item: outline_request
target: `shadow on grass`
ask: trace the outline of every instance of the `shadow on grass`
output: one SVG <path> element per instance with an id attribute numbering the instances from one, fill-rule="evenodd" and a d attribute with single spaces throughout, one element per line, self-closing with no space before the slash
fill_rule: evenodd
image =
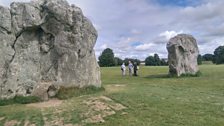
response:
<path id="1" fill-rule="evenodd" d="M 183 74 L 180 76 L 179 77 L 175 75 L 165 74 L 150 75 L 143 78 L 150 78 L 148 79 L 159 78 L 187 78 L 194 77 L 198 77 L 202 76 L 202 74 L 199 70 L 196 74 Z"/>
<path id="2" fill-rule="evenodd" d="M 151 75 L 143 77 L 145 78 L 150 78 L 148 79 L 159 78 L 172 78 L 170 75 L 166 74 L 159 74 L 155 75 Z"/>

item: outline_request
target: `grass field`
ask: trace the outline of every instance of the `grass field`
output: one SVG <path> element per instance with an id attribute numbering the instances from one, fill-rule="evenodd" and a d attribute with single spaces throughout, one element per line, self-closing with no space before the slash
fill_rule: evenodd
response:
<path id="1" fill-rule="evenodd" d="M 102 81 L 105 91 L 79 97 L 75 97 L 64 101 L 58 106 L 47 108 L 42 108 L 32 107 L 25 105 L 13 105 L 0 107 L 0 126 L 4 126 L 4 124 L 28 125 L 35 124 L 36 126 L 49 125 L 63 125 L 67 124 L 67 126 L 76 125 L 77 126 L 81 125 L 98 126 L 224 126 L 224 65 L 204 65 L 199 67 L 202 75 L 198 77 L 169 78 L 166 76 L 168 69 L 167 67 L 140 67 L 139 76 L 137 77 L 121 76 L 120 68 L 101 68 L 102 76 Z M 113 106 L 123 106 L 122 110 Z M 98 110 L 90 107 L 92 106 L 99 107 Z M 88 120 L 89 117 L 96 117 L 92 120 Z M 94 119 L 98 120 L 98 123 L 94 123 Z M 100 115 L 103 117 L 97 116 L 93 115 Z"/>

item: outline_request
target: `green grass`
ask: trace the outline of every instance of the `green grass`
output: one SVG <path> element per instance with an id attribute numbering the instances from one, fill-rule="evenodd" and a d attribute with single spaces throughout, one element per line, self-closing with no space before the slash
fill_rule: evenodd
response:
<path id="1" fill-rule="evenodd" d="M 65 101 L 61 108 L 66 110 L 58 116 L 64 117 L 66 122 L 75 124 L 79 122 L 83 119 L 78 113 L 84 112 L 88 109 L 82 105 L 82 101 L 89 98 L 89 97 L 105 95 L 113 99 L 113 100 L 126 106 L 128 108 L 124 110 L 106 118 L 105 123 L 89 124 L 91 126 L 223 126 L 224 124 L 224 65 L 203 65 L 199 67 L 202 75 L 198 77 L 191 77 L 171 78 L 167 76 L 168 71 L 168 67 L 141 67 L 139 73 L 139 77 L 122 77 L 121 72 L 119 67 L 107 68 L 101 68 L 102 78 L 102 83 L 105 88 L 104 92 L 91 93 L 84 96 L 74 97 Z M 0 126 L 2 126 L 6 120 L 14 119 L 22 121 L 27 119 L 39 126 L 43 125 L 43 114 L 41 114 L 41 110 L 27 107 L 23 105 L 12 105 L 8 106 L 0 107 L 0 117 L 6 117 L 6 119 L 0 121 Z M 48 114 L 47 117 L 53 117 L 53 110 L 48 110 Z M 128 114 L 121 114 L 125 111 Z M 122 86 L 117 86 L 115 85 L 124 85 Z"/>
<path id="2" fill-rule="evenodd" d="M 145 67 L 141 68 L 139 72 L 140 76 L 136 78 L 137 77 L 121 77 L 120 72 L 118 68 L 106 68 L 102 69 L 102 76 L 104 85 L 119 84 L 124 84 L 126 85 L 125 89 L 119 92 L 108 94 L 108 96 L 125 105 L 130 109 L 126 111 L 130 114 L 123 116 L 117 115 L 108 118 L 107 122 L 104 124 L 96 124 L 99 125 L 113 126 L 116 125 L 125 125 L 134 126 L 138 125 L 145 126 L 213 126 L 224 126 L 224 65 L 218 66 L 213 65 L 205 66 L 201 65 L 200 68 L 202 75 L 198 77 L 168 78 L 167 75 L 168 67 Z"/>
<path id="3" fill-rule="evenodd" d="M 24 97 L 22 96 L 17 96 L 12 99 L 8 99 L 0 100 L 0 106 L 2 106 L 14 104 L 26 104 L 40 102 L 41 101 L 40 98 L 33 96 Z"/>
<path id="4" fill-rule="evenodd" d="M 105 89 L 103 87 L 99 88 L 98 87 L 90 86 L 91 87 L 87 87 L 81 88 L 82 89 L 76 87 L 70 88 L 61 87 L 57 95 L 55 96 L 58 98 L 62 100 L 68 99 L 74 97 L 76 97 L 84 95 L 88 95 L 93 94 L 97 92 L 104 91 Z"/>
<path id="5" fill-rule="evenodd" d="M 214 65 L 212 61 L 202 61 L 202 64 L 207 65 Z"/>
<path id="6" fill-rule="evenodd" d="M 44 124 L 43 117 L 40 110 L 32 108 L 26 107 L 23 105 L 14 104 L 14 105 L 5 106 L 1 106 L 0 109 L 0 117 L 4 117 L 5 118 L 1 121 L 0 122 L 0 126 L 4 126 L 4 123 L 8 120 L 16 120 L 20 122 L 21 122 L 19 126 L 24 126 L 26 120 L 28 120 L 32 123 L 35 123 L 36 125 L 37 126 L 43 126 Z"/>

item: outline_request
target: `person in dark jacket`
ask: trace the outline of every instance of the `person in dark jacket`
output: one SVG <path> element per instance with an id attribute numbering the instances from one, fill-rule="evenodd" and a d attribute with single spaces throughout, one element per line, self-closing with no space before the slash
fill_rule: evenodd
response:
<path id="1" fill-rule="evenodd" d="M 138 67 L 137 62 L 135 62 L 134 65 L 134 76 L 139 76 L 137 75 Z"/>

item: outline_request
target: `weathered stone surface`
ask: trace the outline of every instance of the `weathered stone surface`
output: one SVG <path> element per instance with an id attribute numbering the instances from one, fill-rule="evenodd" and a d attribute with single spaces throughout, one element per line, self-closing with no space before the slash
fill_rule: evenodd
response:
<path id="1" fill-rule="evenodd" d="M 51 82 L 44 82 L 42 83 L 41 83 L 37 85 L 34 87 L 34 92 L 33 90 L 32 95 L 37 96 L 42 100 L 46 101 L 55 96 L 56 96 L 57 93 L 60 88 L 60 86 L 52 84 Z"/>
<path id="2" fill-rule="evenodd" d="M 34 95 L 38 96 L 45 100 L 55 95 L 57 88 L 51 89 L 55 86 L 74 87 L 84 87 L 92 85 L 99 87 L 101 86 L 100 73 L 100 69 L 96 61 L 95 54 L 93 49 L 97 38 L 97 32 L 90 21 L 85 17 L 83 15 L 81 9 L 73 5 L 71 6 L 64 0 L 35 0 L 28 3 L 20 3 L 16 2 L 11 4 L 11 9 L 0 7 L 0 50 L 1 55 L 0 56 L 0 88 L 1 86 L 0 98 L 10 98 L 19 95 L 25 96 Z"/>
<path id="3" fill-rule="evenodd" d="M 168 55 L 169 68 L 169 72 L 171 75 L 175 75 L 180 76 L 183 74 L 192 74 L 192 75 L 196 74 L 199 70 L 197 62 L 198 54 L 199 56 L 199 51 L 196 40 L 193 36 L 185 34 L 180 34 L 176 36 L 172 38 L 171 38 L 167 45 Z"/>
<path id="4" fill-rule="evenodd" d="M 0 6 L 0 32 L 3 33 L 11 32 L 11 17 L 10 10 L 7 8 Z"/>
<path id="5" fill-rule="evenodd" d="M 11 4 L 11 11 L 13 32 L 17 35 L 18 35 L 25 30 L 29 28 L 34 28 L 38 26 L 42 23 L 40 13 L 40 9 L 37 7 L 35 7 L 35 4 L 29 3 L 17 3 L 15 2 Z"/>

